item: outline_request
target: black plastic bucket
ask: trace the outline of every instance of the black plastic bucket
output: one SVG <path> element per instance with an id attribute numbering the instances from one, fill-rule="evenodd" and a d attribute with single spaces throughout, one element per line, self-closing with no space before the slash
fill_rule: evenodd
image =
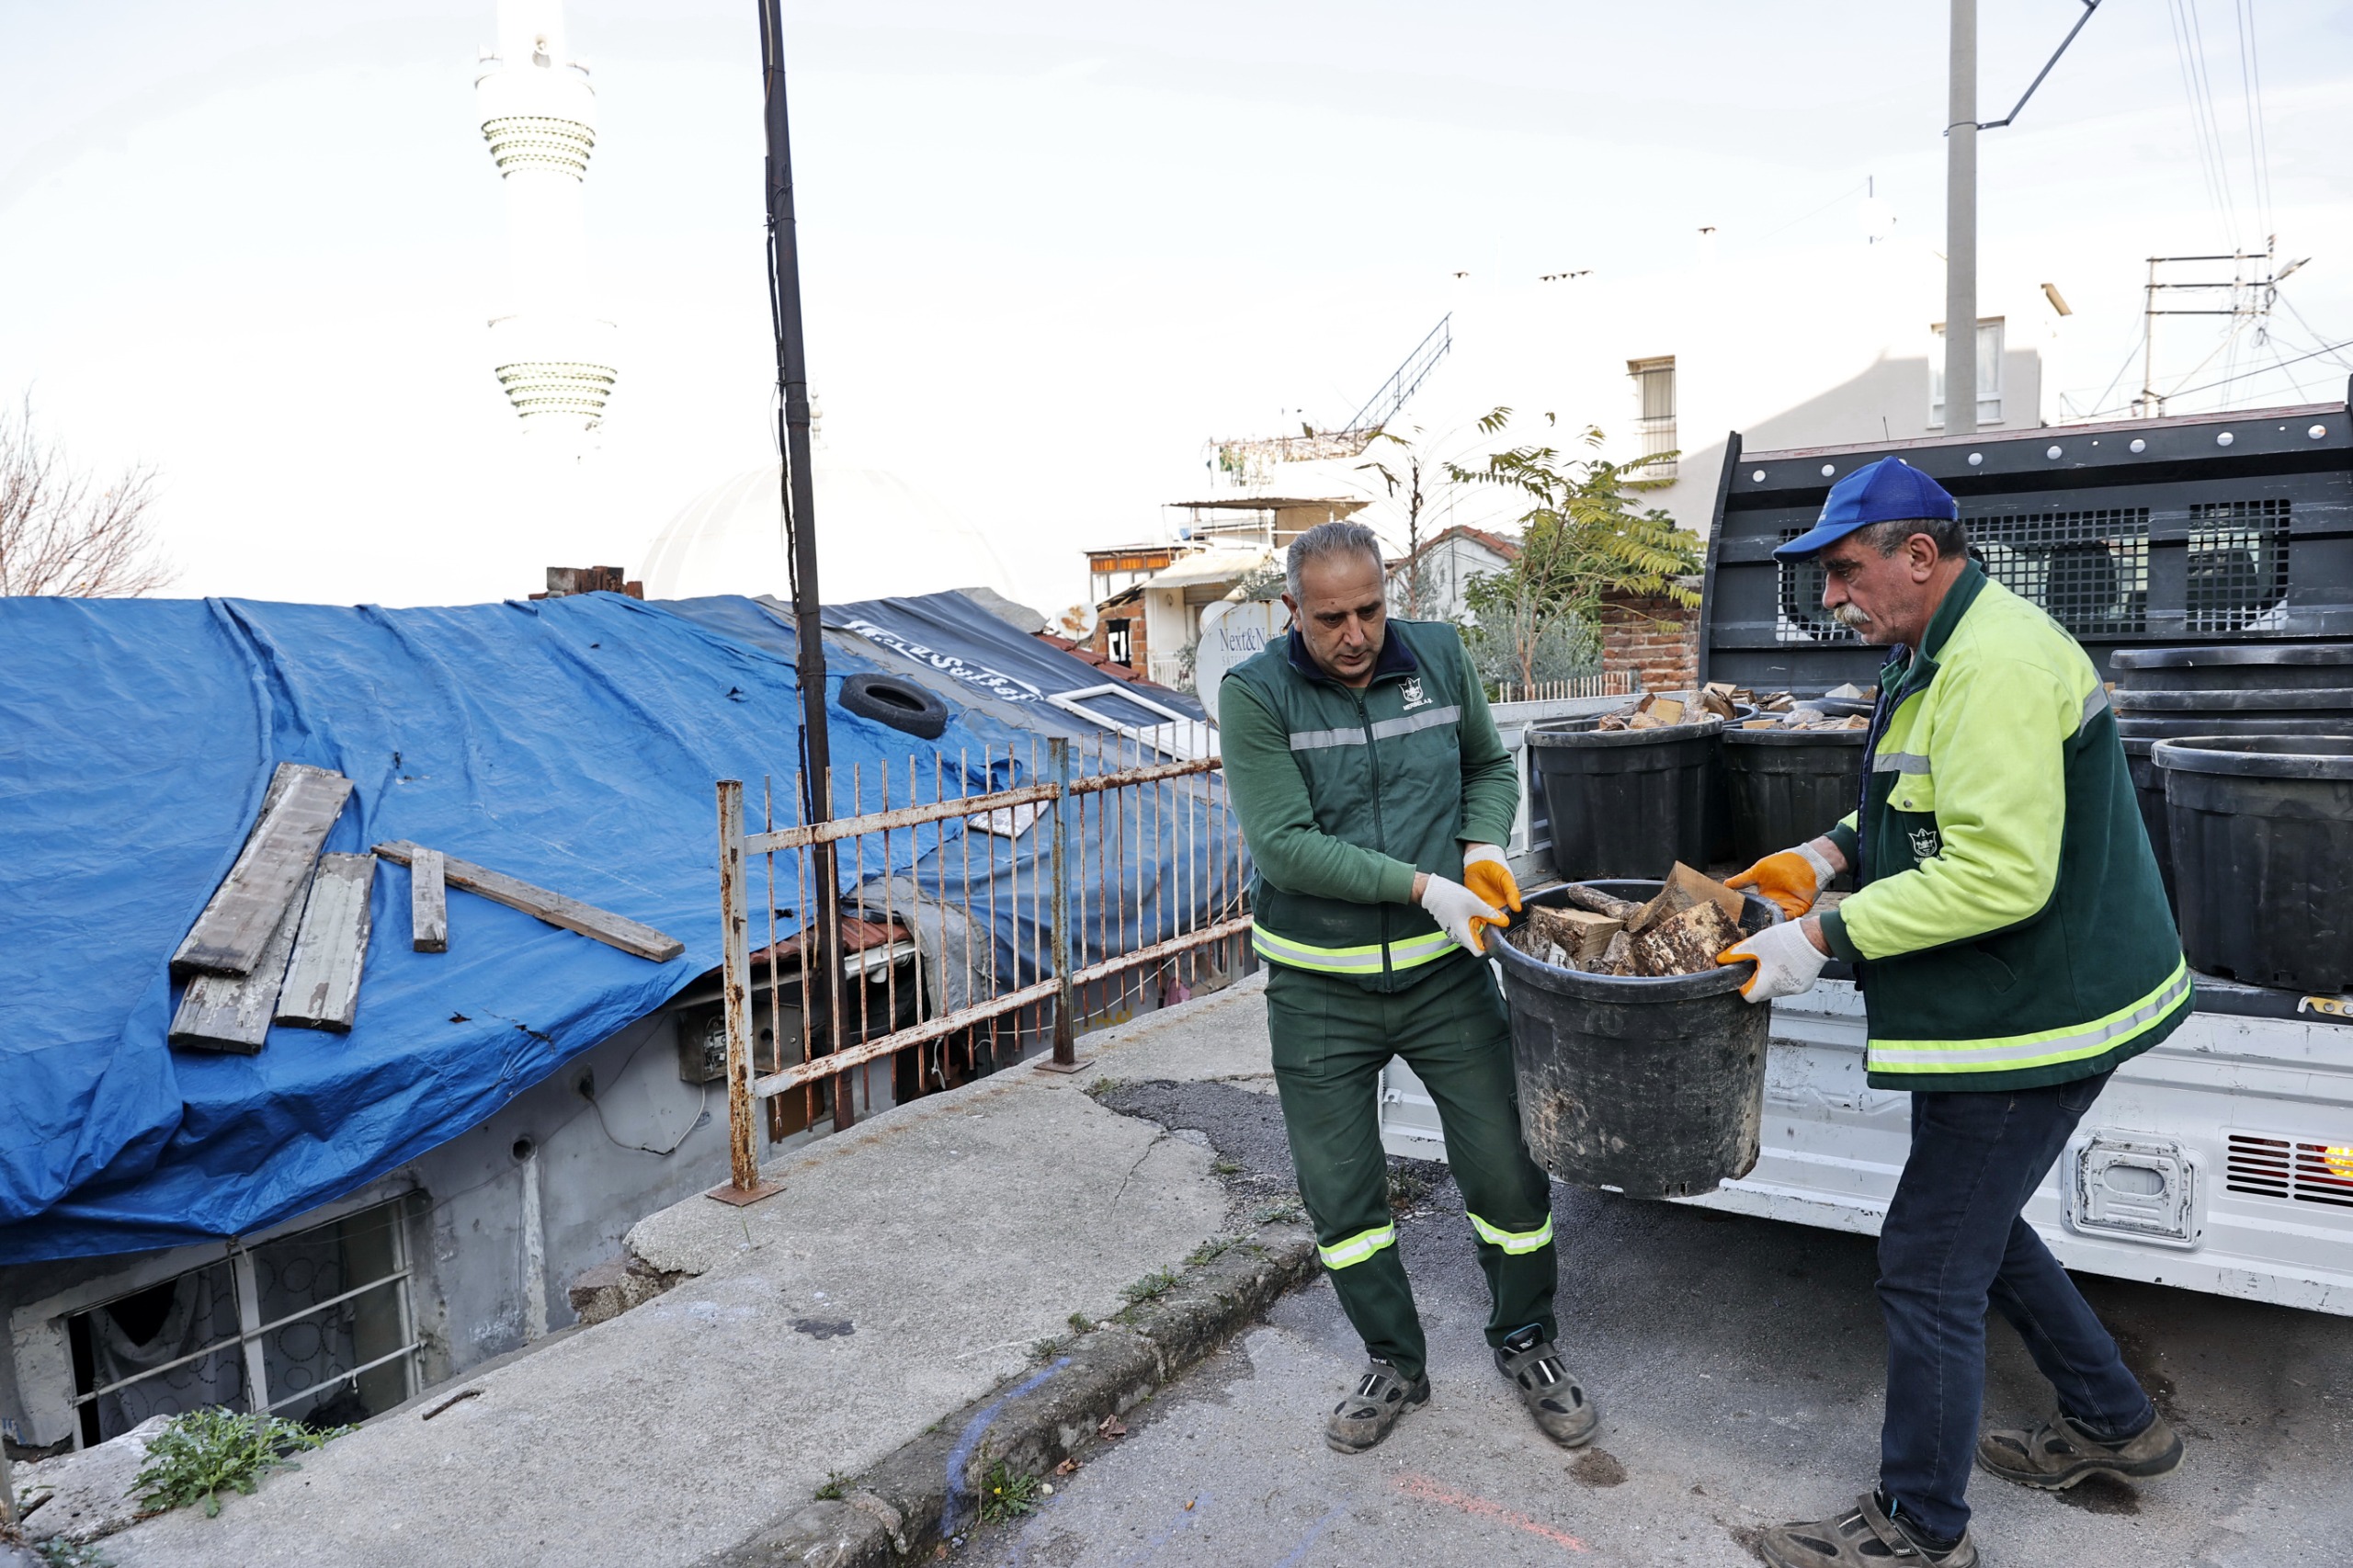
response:
<path id="1" fill-rule="evenodd" d="M 2198 647 L 2120 649 L 2109 660 L 2120 687 L 2136 691 L 2146 689 L 2234 691 L 2252 688 L 2269 689 L 2353 687 L 2353 642 L 2318 644 L 2264 643 Z"/>
<path id="2" fill-rule="evenodd" d="M 2141 815 L 2161 873 L 2169 905 L 2178 914 L 2178 901 L 2173 870 L 2170 831 L 2163 776 L 2150 756 L 2156 738 L 2127 738 L 2122 743 Z"/>
<path id="3" fill-rule="evenodd" d="M 1712 716 L 1699 722 L 1649 730 L 1601 731 L 1540 726 L 1527 732 L 1529 757 L 1545 791 L 1554 871 L 1564 880 L 1655 875 L 1678 860 L 1696 866 L 1708 864 L 1711 778 L 1722 721 Z"/>
<path id="4" fill-rule="evenodd" d="M 2251 720 L 2328 716 L 2353 717 L 2353 688 L 2311 687 L 2250 688 L 2233 690 L 2187 689 L 2119 689 L 2112 694 L 2112 703 L 2120 717 L 2154 718 L 2190 716 Z"/>
<path id="5" fill-rule="evenodd" d="M 1730 823 L 1730 858 L 1744 864 L 1823 835 L 1858 806 L 1867 732 L 1859 730 L 1816 732 L 1727 728 L 1722 734 L 1722 762 L 1727 790 Z"/>
<path id="6" fill-rule="evenodd" d="M 1510 1017 L 1523 1141 L 1532 1157 L 1558 1179 L 1651 1199 L 1704 1193 L 1752 1169 L 1758 1156 L 1770 1006 L 1743 1001 L 1737 987 L 1753 971 L 1745 964 L 1693 975 L 1650 979 L 1596 976 L 1543 964 L 1499 940 L 1489 947 L 1502 963 L 1504 994 Z M 1657 892 L 1659 881 L 1624 880 L 1589 883 L 1621 899 L 1646 900 Z M 1747 894 L 1742 927 L 1752 932 L 1780 918 L 1775 905 Z M 1538 904 L 1566 905 L 1563 889 L 1533 896 Z"/>
<path id="7" fill-rule="evenodd" d="M 2249 983 L 2313 992 L 2339 992 L 2353 986 L 2353 734 L 2331 736 L 2206 737 L 2161 741 L 2152 754 L 2165 778 L 2181 934 L 2192 967 Z"/>

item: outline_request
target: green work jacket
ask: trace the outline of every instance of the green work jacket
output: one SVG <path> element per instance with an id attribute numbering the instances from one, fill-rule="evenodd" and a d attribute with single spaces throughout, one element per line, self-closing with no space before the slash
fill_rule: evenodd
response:
<path id="1" fill-rule="evenodd" d="M 1461 881 L 1464 843 L 1506 843 L 1518 804 L 1517 773 L 1453 626 L 1391 618 L 1372 679 L 1364 689 L 1349 688 L 1316 667 L 1297 631 L 1227 673 L 1218 699 L 1221 750 L 1233 803 L 1254 861 L 1254 948 L 1270 963 L 1348 978 L 1366 990 L 1389 993 L 1414 984 L 1451 957 L 1472 961 L 1411 897 L 1415 874 L 1424 871 Z"/>
<path id="2" fill-rule="evenodd" d="M 2063 1083 L 2107 1071 L 2164 1040 L 2192 1010 L 2193 989 L 2102 682 L 2090 660 L 2056 621 L 1969 563 L 1946 596 L 1917 649 L 1884 666 L 1860 812 L 1830 834 L 1859 872 L 1859 888 L 1821 920 L 1831 950 L 1859 967 L 1868 1012 L 1868 1079 L 1874 1087 L 2000 1090 Z"/>

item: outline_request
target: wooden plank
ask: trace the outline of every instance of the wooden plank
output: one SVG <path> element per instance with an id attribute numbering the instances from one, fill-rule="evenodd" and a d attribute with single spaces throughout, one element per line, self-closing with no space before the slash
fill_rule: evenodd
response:
<path id="1" fill-rule="evenodd" d="M 189 981 L 166 1038 L 173 1046 L 245 1054 L 257 1053 L 266 1042 L 282 982 L 297 934 L 311 878 L 309 870 L 263 946 L 249 974 L 241 977 L 200 972 Z"/>
<path id="2" fill-rule="evenodd" d="M 411 861 L 411 889 L 412 944 L 414 951 L 438 953 L 448 951 L 448 935 L 445 877 L 445 858 L 440 851 L 418 846 Z"/>
<path id="3" fill-rule="evenodd" d="M 444 855 L 446 883 L 517 909 L 550 924 L 581 934 L 652 961 L 665 962 L 684 952 L 684 944 L 643 924 L 461 859 Z M 375 855 L 409 866 L 422 847 L 406 840 L 376 845 Z"/>
<path id="4" fill-rule="evenodd" d="M 280 764 L 276 770 L 261 812 L 239 856 L 173 957 L 171 968 L 176 977 L 202 972 L 242 976 L 250 972 L 290 906 L 299 914 L 300 901 L 325 837 L 353 790 L 350 779 L 336 772 L 296 764 Z"/>
<path id="5" fill-rule="evenodd" d="M 278 998 L 276 1017 L 278 1024 L 346 1032 L 353 1026 L 371 928 L 370 901 L 377 861 L 370 854 L 323 854 L 307 899 L 292 955 Z"/>

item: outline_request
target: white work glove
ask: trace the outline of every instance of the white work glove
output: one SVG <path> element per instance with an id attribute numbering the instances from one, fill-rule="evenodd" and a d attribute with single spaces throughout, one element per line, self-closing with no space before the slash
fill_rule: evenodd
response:
<path id="1" fill-rule="evenodd" d="M 1720 966 L 1752 960 L 1756 966 L 1755 974 L 1741 985 L 1741 995 L 1753 1005 L 1809 991 L 1830 958 L 1809 939 L 1801 921 L 1788 920 L 1770 926 L 1716 956 Z"/>
<path id="2" fill-rule="evenodd" d="M 1461 884 L 1433 873 L 1427 875 L 1419 903 L 1463 949 L 1474 956 L 1483 956 L 1483 925 L 1503 926 L 1507 921 L 1504 914 Z"/>

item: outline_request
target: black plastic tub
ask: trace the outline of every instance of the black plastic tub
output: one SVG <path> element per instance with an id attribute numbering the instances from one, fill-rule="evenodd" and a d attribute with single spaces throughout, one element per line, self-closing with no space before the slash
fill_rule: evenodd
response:
<path id="1" fill-rule="evenodd" d="M 2353 732 L 2353 718 L 2336 714 L 2271 715 L 2257 717 L 2224 717 L 2177 713 L 2161 716 L 2119 713 L 2117 721 L 2120 734 L 2127 743 L 2203 736 L 2230 736 L 2325 735 Z"/>
<path id="2" fill-rule="evenodd" d="M 2109 660 L 2120 686 L 2125 689 L 2211 690 L 2269 689 L 2353 687 L 2353 642 L 2318 644 L 2265 643 L 2203 647 L 2118 649 Z"/>
<path id="3" fill-rule="evenodd" d="M 1625 732 L 1534 726 L 1527 733 L 1529 758 L 1545 791 L 1554 869 L 1564 881 L 1658 874 L 1678 860 L 1697 867 L 1708 863 L 1711 778 L 1723 721 L 1712 716 L 1693 723 Z"/>
<path id="4" fill-rule="evenodd" d="M 2185 715 L 2238 718 L 2297 717 L 2320 715 L 2353 717 L 2353 688 L 2327 687 L 2246 688 L 2233 690 L 2187 689 L 2117 689 L 2110 698 L 2119 716 L 2163 717 Z"/>
<path id="5" fill-rule="evenodd" d="M 1503 991 L 1510 1017 L 1523 1141 L 1532 1157 L 1558 1179 L 1650 1199 L 1701 1194 L 1752 1169 L 1758 1156 L 1770 1006 L 1744 1002 L 1737 987 L 1753 971 L 1745 964 L 1694 975 L 1643 980 L 1591 975 L 1540 962 L 1500 940 L 1489 947 L 1503 967 Z M 1648 900 L 1662 885 L 1656 881 L 1602 880 L 1588 884 L 1623 899 Z M 1775 905 L 1747 894 L 1742 926 L 1752 932 L 1781 918 Z M 1538 904 L 1566 905 L 1563 889 L 1533 896 Z"/>
<path id="6" fill-rule="evenodd" d="M 2178 901 L 2172 861 L 2171 837 L 2163 776 L 2150 756 L 2156 739 L 2126 737 L 2122 744 L 2139 810 L 2162 876 L 2168 903 L 2178 914 Z"/>
<path id="7" fill-rule="evenodd" d="M 2181 935 L 2193 968 L 2254 984 L 2329 994 L 2353 987 L 2353 733 L 2334 736 L 2196 737 L 2161 741 L 2153 747 L 2153 758 L 2165 778 Z"/>
<path id="8" fill-rule="evenodd" d="M 1791 731 L 1726 728 L 1721 738 L 1731 829 L 1729 857 L 1745 864 L 1822 835 L 1858 806 L 1867 731 Z"/>

